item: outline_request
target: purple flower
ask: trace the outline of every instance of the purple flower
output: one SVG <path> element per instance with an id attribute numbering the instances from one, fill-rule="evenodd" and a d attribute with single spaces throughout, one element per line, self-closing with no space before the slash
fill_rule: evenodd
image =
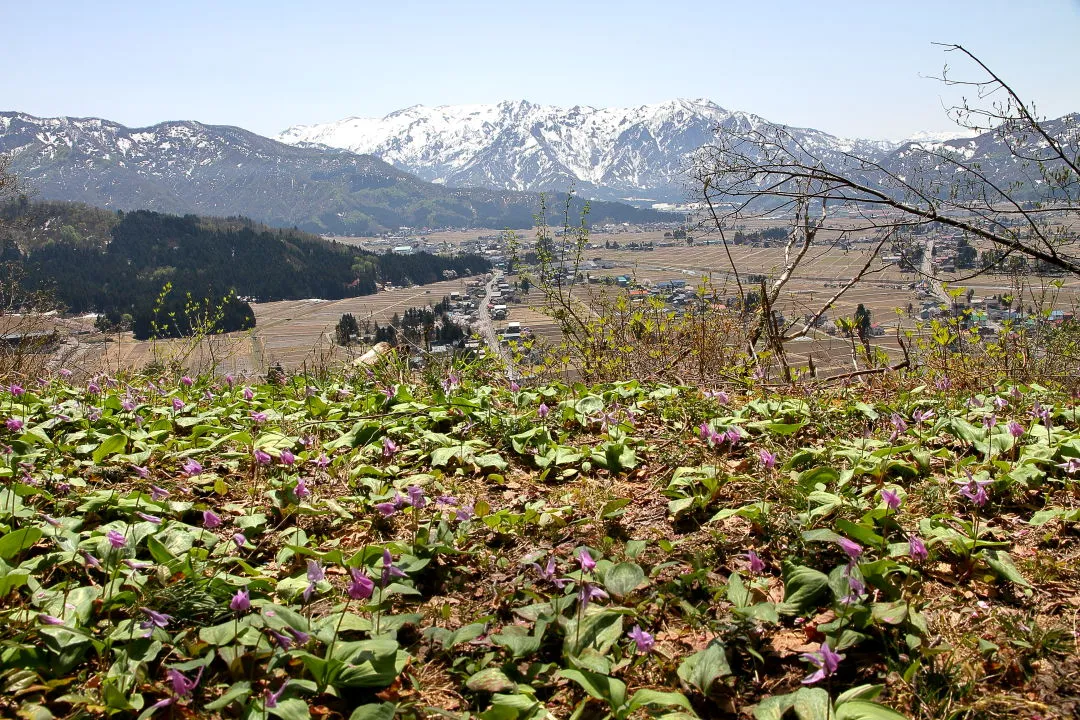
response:
<path id="1" fill-rule="evenodd" d="M 903 418 L 897 413 L 892 413 L 890 419 L 893 429 L 889 442 L 893 442 L 903 433 L 907 431 L 907 425 Z"/>
<path id="2" fill-rule="evenodd" d="M 736 446 L 742 437 L 740 432 L 737 428 L 731 427 L 723 435 L 732 447 Z"/>
<path id="3" fill-rule="evenodd" d="M 243 549 L 247 542 L 246 536 L 242 533 L 235 533 L 232 538 L 238 550 Z"/>
<path id="4" fill-rule="evenodd" d="M 309 634 L 305 632 L 297 630 L 291 627 L 286 627 L 286 631 L 295 639 L 298 644 L 303 645 L 309 642 L 310 638 Z"/>
<path id="5" fill-rule="evenodd" d="M 10 384 L 9 390 L 12 396 L 17 397 L 22 396 L 25 392 L 24 388 L 17 384 Z"/>
<path id="6" fill-rule="evenodd" d="M 140 519 L 153 524 L 161 524 L 162 521 L 160 517 L 142 512 L 137 510 L 135 513 Z"/>
<path id="7" fill-rule="evenodd" d="M 129 397 L 125 397 L 121 402 L 122 409 L 128 412 L 133 412 L 136 406 L 135 402 Z"/>
<path id="8" fill-rule="evenodd" d="M 628 637 L 635 642 L 637 653 L 648 653 L 653 649 L 655 642 L 654 637 L 649 633 L 641 629 L 640 625 L 635 625 L 632 630 L 628 633 Z"/>
<path id="9" fill-rule="evenodd" d="M 591 601 L 608 598 L 608 594 L 598 586 L 588 582 L 584 582 L 578 593 L 578 599 L 583 611 Z"/>
<path id="10" fill-rule="evenodd" d="M 160 613 L 144 606 L 139 609 L 147 616 L 147 620 L 140 624 L 141 629 L 152 629 L 153 627 L 166 628 L 171 620 L 173 619 L 171 615 Z"/>
<path id="11" fill-rule="evenodd" d="M 472 518 L 474 511 L 474 506 L 471 502 L 458 507 L 455 513 L 455 519 L 460 522 L 464 522 Z"/>
<path id="12" fill-rule="evenodd" d="M 540 578 L 554 584 L 557 588 L 562 589 L 569 581 L 565 579 L 558 578 L 556 572 L 556 561 L 553 556 L 548 558 L 545 568 L 541 568 L 536 562 L 531 564 L 536 570 Z"/>
<path id="13" fill-rule="evenodd" d="M 776 463 L 777 457 L 775 454 L 770 452 L 766 449 L 763 448 L 758 451 L 759 458 L 763 466 L 766 470 L 770 470 L 774 468 Z"/>
<path id="14" fill-rule="evenodd" d="M 1000 410 L 1004 409 L 1008 406 L 1008 402 L 1006 399 L 999 396 L 993 398 L 992 402 L 996 409 Z"/>
<path id="15" fill-rule="evenodd" d="M 596 563 L 586 548 L 582 548 L 579 552 L 577 559 L 582 570 L 588 572 L 592 571 L 596 567 Z"/>
<path id="16" fill-rule="evenodd" d="M 935 381 L 935 387 L 940 391 L 944 391 L 950 389 L 952 386 L 951 379 L 946 377 L 939 380 Z"/>
<path id="17" fill-rule="evenodd" d="M 381 503 L 376 503 L 373 507 L 384 517 L 389 517 L 394 515 L 398 509 L 394 502 L 383 502 Z"/>
<path id="18" fill-rule="evenodd" d="M 757 574 L 761 573 L 766 569 L 766 565 L 754 550 L 750 550 L 746 555 L 749 563 L 749 569 L 751 573 Z"/>
<path id="19" fill-rule="evenodd" d="M 265 708 L 276 708 L 280 697 L 291 680 L 287 677 L 276 691 L 272 692 L 268 689 L 265 690 Z"/>
<path id="20" fill-rule="evenodd" d="M 315 590 L 318 582 L 325 580 L 325 569 L 317 560 L 308 558 L 307 563 L 307 576 L 309 583 L 308 587 L 304 590 L 303 595 L 304 601 L 307 602 Z"/>
<path id="21" fill-rule="evenodd" d="M 250 418 L 254 423 L 259 424 L 266 422 L 268 417 L 267 413 L 259 411 L 252 411 L 250 414 Z"/>
<path id="22" fill-rule="evenodd" d="M 185 404 L 180 398 L 173 398 L 172 402 L 172 406 L 175 411 L 179 412 L 184 408 Z"/>
<path id="23" fill-rule="evenodd" d="M 150 485 L 151 493 L 151 499 L 155 501 L 160 501 L 166 499 L 170 494 L 168 491 L 156 485 Z M 145 470 L 145 468 L 136 468 L 136 470 L 142 469 Z"/>
<path id="24" fill-rule="evenodd" d="M 449 393 L 453 389 L 457 387 L 460 383 L 458 376 L 453 372 L 451 371 L 446 379 L 442 380 L 442 386 L 445 392 Z"/>
<path id="25" fill-rule="evenodd" d="M 848 556 L 853 561 L 857 560 L 862 555 L 863 549 L 861 545 L 847 538 L 841 538 L 838 542 L 842 549 Z"/>
<path id="26" fill-rule="evenodd" d="M 1080 468 L 1080 458 L 1071 458 L 1066 462 L 1057 464 L 1056 466 L 1063 469 L 1069 475 L 1075 474 Z"/>
<path id="27" fill-rule="evenodd" d="M 984 407 L 984 402 L 976 396 L 969 397 L 968 403 L 969 407 L 978 408 Z"/>
<path id="28" fill-rule="evenodd" d="M 24 424 L 22 420 L 13 417 L 6 420 L 5 424 L 8 430 L 14 432 L 18 432 L 23 428 Z"/>
<path id="29" fill-rule="evenodd" d="M 193 381 L 191 377 L 185 375 L 180 380 L 182 384 L 188 387 L 192 387 Z"/>
<path id="30" fill-rule="evenodd" d="M 224 379 L 227 385 L 231 388 L 235 382 L 235 377 L 231 374 L 227 374 Z"/>
<path id="31" fill-rule="evenodd" d="M 995 414 L 991 413 L 991 414 L 984 416 L 982 420 L 984 427 L 988 430 L 990 430 L 996 426 L 997 422 L 997 418 Z"/>
<path id="32" fill-rule="evenodd" d="M 204 668 L 200 668 L 194 679 L 189 679 L 183 674 L 177 670 L 173 669 L 169 669 L 167 673 L 170 684 L 175 695 L 179 697 L 188 697 L 200 682 Z"/>
<path id="33" fill-rule="evenodd" d="M 391 459 L 398 450 L 398 445 L 388 436 L 384 436 L 382 447 L 382 457 L 387 460 Z"/>
<path id="34" fill-rule="evenodd" d="M 364 572 L 357 568 L 350 568 L 351 579 L 346 591 L 350 598 L 356 600 L 365 600 L 371 597 L 374 589 L 374 583 Z"/>
<path id="35" fill-rule="evenodd" d="M 423 489 L 416 485 L 410 485 L 407 489 L 409 504 L 418 509 L 422 508 L 426 505 L 426 501 Z"/>
<path id="36" fill-rule="evenodd" d="M 38 621 L 46 625 L 56 625 L 54 626 L 65 625 L 64 620 L 41 612 L 37 617 Z"/>
<path id="37" fill-rule="evenodd" d="M 541 403 L 537 410 L 537 414 L 540 419 L 545 418 L 548 414 L 550 410 L 548 406 L 544 403 Z"/>
<path id="38" fill-rule="evenodd" d="M 250 387 L 244 387 L 242 391 L 242 395 L 244 399 L 250 401 L 254 397 L 254 393 Z"/>
<path id="39" fill-rule="evenodd" d="M 73 374 L 72 370 L 65 368 L 59 369 L 59 375 L 64 378 L 70 378 Z"/>
<path id="40" fill-rule="evenodd" d="M 898 492 L 886 489 L 881 489 L 881 495 L 882 499 L 885 503 L 888 509 L 895 511 L 901 506 L 901 499 Z"/>
<path id="41" fill-rule="evenodd" d="M 993 483 L 991 479 L 978 480 L 974 478 L 969 470 L 965 469 L 967 476 L 967 480 L 954 480 L 957 484 L 961 485 L 960 494 L 972 501 L 976 506 L 981 507 L 987 503 L 989 497 L 985 487 Z"/>
<path id="42" fill-rule="evenodd" d="M 400 569 L 393 565 L 392 557 L 388 549 L 384 548 L 382 561 L 383 565 L 381 581 L 382 586 L 386 587 L 390 580 L 395 577 L 406 577 L 406 574 Z"/>
<path id="43" fill-rule="evenodd" d="M 1008 431 L 1012 437 L 1018 439 L 1023 436 L 1026 432 L 1025 428 L 1015 420 L 1011 420 L 1007 426 Z"/>
<path id="44" fill-rule="evenodd" d="M 330 463 L 330 459 L 325 453 L 321 453 L 319 456 L 311 461 L 314 464 L 319 468 L 326 468 Z"/>
<path id="45" fill-rule="evenodd" d="M 99 385 L 93 382 L 90 382 L 87 387 L 87 392 L 90 394 L 96 395 L 101 393 L 101 389 Z"/>
<path id="46" fill-rule="evenodd" d="M 113 549 L 121 549 L 127 545 L 127 540 L 125 536 L 116 530 L 114 529 L 107 532 L 106 536 Z"/>
<path id="47" fill-rule="evenodd" d="M 912 535 L 908 537 L 909 543 L 909 556 L 914 560 L 920 562 L 928 558 L 928 550 L 924 542 L 916 535 Z"/>
<path id="48" fill-rule="evenodd" d="M 208 509 L 203 511 L 203 523 L 204 527 L 211 529 L 219 527 L 222 523 L 222 519 L 214 512 Z"/>
<path id="49" fill-rule="evenodd" d="M 254 459 L 257 464 L 264 465 L 271 463 L 271 458 L 269 454 L 260 449 L 255 449 L 253 455 Z"/>
<path id="50" fill-rule="evenodd" d="M 197 476 L 203 472 L 203 468 L 199 462 L 189 457 L 182 465 L 182 471 L 189 476 Z"/>
<path id="51" fill-rule="evenodd" d="M 704 391 L 703 396 L 708 399 L 715 399 L 719 404 L 724 405 L 728 404 L 730 402 L 730 398 L 728 394 L 721 390 L 716 390 L 712 391 Z"/>
<path id="52" fill-rule="evenodd" d="M 291 451 L 287 449 L 283 449 L 279 455 L 279 459 L 281 463 L 287 466 L 292 466 L 295 462 L 295 455 Z"/>
<path id="53" fill-rule="evenodd" d="M 511 391 L 517 393 L 520 389 L 520 385 L 515 381 L 511 379 L 509 387 Z"/>
<path id="54" fill-rule="evenodd" d="M 297 498 L 302 500 L 310 495 L 312 493 L 306 484 L 306 478 L 302 477 L 298 479 L 294 489 L 294 493 Z"/>
<path id="55" fill-rule="evenodd" d="M 251 606 L 249 593 L 247 589 L 240 589 L 231 599 L 229 605 L 230 610 L 239 614 L 241 614 L 249 611 Z"/>
<path id="56" fill-rule="evenodd" d="M 132 471 L 141 478 L 146 479 L 149 475 L 149 467 L 133 465 L 131 467 Z"/>
<path id="57" fill-rule="evenodd" d="M 284 650 L 289 650 L 293 642 L 290 637 L 272 628 L 267 628 L 267 631 L 273 641 Z"/>
<path id="58" fill-rule="evenodd" d="M 921 424 L 926 421 L 934 417 L 934 412 L 932 409 L 924 411 L 921 409 L 915 409 L 912 414 L 912 418 L 917 424 Z"/>
<path id="59" fill-rule="evenodd" d="M 83 556 L 85 562 L 88 567 L 101 568 L 101 563 L 96 557 L 89 553 L 85 551 L 80 551 Z"/>
<path id="60" fill-rule="evenodd" d="M 826 640 L 817 652 L 800 654 L 800 658 L 818 668 L 816 671 L 802 680 L 802 684 L 813 684 L 829 677 L 835 673 L 838 668 L 840 661 L 844 659 L 846 655 L 834 653 Z"/>

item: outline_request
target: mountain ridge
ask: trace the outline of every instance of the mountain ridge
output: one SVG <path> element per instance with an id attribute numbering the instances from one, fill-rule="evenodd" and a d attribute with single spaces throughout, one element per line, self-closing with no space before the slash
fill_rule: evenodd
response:
<path id="1" fill-rule="evenodd" d="M 10 154 L 13 170 L 46 199 L 75 201 L 113 209 L 138 209 L 217 216 L 244 215 L 268 224 L 326 234 L 368 234 L 405 225 L 417 227 L 530 227 L 540 199 L 534 194 L 471 188 L 454 188 L 428 183 L 373 156 L 341 151 L 290 146 L 235 126 L 205 124 L 191 120 L 172 121 L 135 129 L 101 118 L 43 118 L 10 110 L 0 113 L 0 154 Z M 661 213 L 594 202 L 593 220 L 645 222 L 666 219 Z"/>
<path id="2" fill-rule="evenodd" d="M 780 126 L 808 139 L 808 145 L 878 157 L 901 146 L 903 142 L 840 138 L 819 130 L 779 125 L 751 112 L 727 110 L 709 99 L 677 99 L 623 108 L 599 108 L 582 104 L 567 108 L 518 100 L 487 104 L 425 106 L 415 105 L 375 118 L 352 116 L 334 122 L 292 126 L 274 137 L 285 143 L 305 146 L 324 145 L 373 155 L 435 183 L 540 191 L 574 182 L 584 193 L 608 200 L 625 200 L 645 196 L 663 202 L 678 202 L 686 199 L 685 172 L 698 148 L 712 140 L 715 126 L 737 129 Z"/>

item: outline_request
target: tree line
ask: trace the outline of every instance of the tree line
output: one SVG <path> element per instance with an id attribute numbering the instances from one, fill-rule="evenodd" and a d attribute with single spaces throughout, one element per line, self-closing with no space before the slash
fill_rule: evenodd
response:
<path id="1" fill-rule="evenodd" d="M 438 256 L 422 253 L 410 255 L 376 254 L 295 230 L 273 229 L 243 218 L 205 218 L 193 215 L 178 216 L 148 211 L 112 213 L 67 203 L 32 204 L 23 200 L 6 205 L 0 212 L 6 230 L 0 238 L 0 259 L 20 265 L 29 284 L 50 290 L 66 312 L 98 312 L 115 324 L 130 324 L 137 338 L 155 334 L 154 323 L 165 336 L 184 334 L 189 328 L 182 322 L 164 322 L 165 317 L 183 317 L 190 303 L 219 302 L 232 295 L 217 331 L 242 329 L 254 321 L 247 302 L 312 298 L 335 299 L 374 294 L 380 282 L 398 285 L 424 284 L 490 270 L 490 263 L 479 255 Z"/>

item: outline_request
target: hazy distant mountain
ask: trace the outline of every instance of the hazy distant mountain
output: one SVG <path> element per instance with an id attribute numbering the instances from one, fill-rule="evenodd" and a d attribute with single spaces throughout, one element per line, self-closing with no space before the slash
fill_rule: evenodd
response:
<path id="1" fill-rule="evenodd" d="M 428 180 L 448 185 L 539 191 L 566 188 L 572 181 L 583 195 L 608 199 L 645 199 L 680 202 L 687 198 L 686 171 L 693 153 L 713 139 L 715 127 L 743 128 L 772 126 L 769 121 L 749 113 L 725 110 L 709 100 L 677 100 L 632 108 L 554 107 L 519 101 L 491 105 L 413 106 L 379 119 L 354 117 L 330 123 L 289 128 L 276 137 L 283 142 L 299 145 L 319 144 L 373 155 Z M 804 146 L 824 153 L 849 152 L 879 156 L 899 145 L 885 141 L 845 140 L 814 129 L 790 129 Z"/>
<path id="2" fill-rule="evenodd" d="M 417 227 L 529 227 L 539 202 L 537 195 L 485 189 L 455 189 L 421 180 L 374 157 L 337 150 L 286 145 L 236 127 L 206 125 L 193 121 L 171 122 L 135 129 L 97 118 L 41 118 L 14 112 L 0 113 L 0 153 L 13 155 L 12 170 L 25 179 L 40 199 L 79 201 L 102 207 L 223 216 L 244 215 L 275 226 L 295 226 L 318 233 L 360 234 L 406 225 Z M 608 203 L 592 204 L 592 221 L 649 221 L 664 218 L 657 212 Z"/>

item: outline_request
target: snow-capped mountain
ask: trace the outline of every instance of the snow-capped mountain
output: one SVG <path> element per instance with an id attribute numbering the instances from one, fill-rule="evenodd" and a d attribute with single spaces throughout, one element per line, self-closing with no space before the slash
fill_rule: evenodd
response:
<path id="1" fill-rule="evenodd" d="M 541 191 L 565 190 L 572 182 L 583 195 L 611 199 L 682 201 L 687 197 L 687 170 L 696 151 L 714 138 L 716 127 L 771 127 L 769 121 L 749 113 L 727 110 L 708 100 L 679 100 L 630 108 L 558 107 L 518 101 L 490 105 L 414 106 L 379 119 L 352 117 L 337 122 L 289 128 L 276 137 L 282 142 L 300 145 L 318 144 L 373 155 L 430 181 L 450 185 Z M 841 139 L 816 130 L 807 129 L 795 131 L 806 146 L 826 150 L 878 154 L 896 147 L 893 143 Z"/>
<path id="2" fill-rule="evenodd" d="M 455 189 L 426 182 L 371 156 L 333 149 L 286 145 L 236 127 L 208 125 L 191 121 L 169 122 L 145 128 L 131 128 L 99 118 L 41 118 L 14 112 L 0 112 L 0 154 L 12 156 L 12 170 L 42 199 L 73 200 L 107 208 L 140 209 L 209 215 L 245 215 L 274 226 L 295 226 L 315 232 L 359 234 L 401 226 L 440 226 L 529 227 L 540 200 L 537 195 L 485 189 Z M 657 220 L 659 213 L 614 204 L 600 204 L 600 216 L 621 221 Z"/>

